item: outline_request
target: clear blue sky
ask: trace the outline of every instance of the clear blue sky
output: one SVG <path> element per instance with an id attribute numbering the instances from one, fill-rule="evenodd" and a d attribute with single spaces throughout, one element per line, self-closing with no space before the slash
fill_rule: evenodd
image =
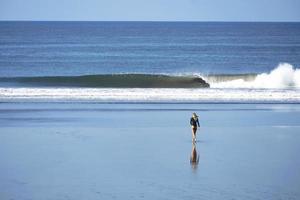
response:
<path id="1" fill-rule="evenodd" d="M 0 20 L 74 20 L 121 21 L 300 21 L 300 0 L 0 0 Z"/>

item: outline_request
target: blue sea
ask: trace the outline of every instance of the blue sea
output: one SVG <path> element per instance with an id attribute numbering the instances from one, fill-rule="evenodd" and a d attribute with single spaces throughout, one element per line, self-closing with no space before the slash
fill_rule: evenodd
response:
<path id="1" fill-rule="evenodd" d="M 211 22 L 12 22 L 1 21 L 0 29 L 0 98 L 5 100 L 28 99 L 85 100 L 108 101 L 173 101 L 198 102 L 233 101 L 296 102 L 300 102 L 299 90 L 300 86 L 300 23 Z"/>

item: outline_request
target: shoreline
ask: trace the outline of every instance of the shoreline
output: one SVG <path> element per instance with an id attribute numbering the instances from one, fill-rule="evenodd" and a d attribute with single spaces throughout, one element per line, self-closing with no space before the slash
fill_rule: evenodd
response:
<path id="1" fill-rule="evenodd" d="M 152 105 L 150 104 L 156 105 L 160 104 L 165 105 L 185 105 L 183 104 L 190 105 L 205 105 L 209 104 L 222 105 L 282 105 L 300 105 L 300 102 L 296 101 L 241 101 L 124 101 L 110 101 L 88 100 L 79 100 L 59 99 L 61 100 L 55 99 L 56 100 L 50 99 L 30 99 L 26 98 L 10 99 L 5 99 L 5 100 L 0 98 L 0 104 L 23 104 L 21 103 L 28 104 L 34 103 L 41 104 L 117 104 L 115 105 L 121 104 Z"/>

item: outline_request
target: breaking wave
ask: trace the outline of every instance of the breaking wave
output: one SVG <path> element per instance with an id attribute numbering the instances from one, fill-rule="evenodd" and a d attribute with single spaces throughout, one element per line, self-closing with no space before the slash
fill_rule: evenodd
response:
<path id="1" fill-rule="evenodd" d="M 94 75 L 72 76 L 54 76 L 32 77 L 4 77 L 0 78 L 0 86 L 37 87 L 70 87 L 103 88 L 202 88 L 231 89 L 253 89 L 300 89 L 300 69 L 294 68 L 291 64 L 285 63 L 281 63 L 274 69 L 268 73 L 254 74 L 221 74 L 202 76 L 204 75 L 179 75 L 147 74 L 106 74 Z"/>

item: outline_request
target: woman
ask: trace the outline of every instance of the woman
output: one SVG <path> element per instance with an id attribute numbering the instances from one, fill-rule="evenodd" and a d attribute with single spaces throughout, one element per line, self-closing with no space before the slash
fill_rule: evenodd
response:
<path id="1" fill-rule="evenodd" d="M 195 112 L 194 114 L 193 112 L 193 114 L 190 120 L 190 124 L 192 129 L 192 142 L 196 142 L 196 138 L 197 126 L 200 127 L 199 120 L 198 121 L 198 117 Z"/>

